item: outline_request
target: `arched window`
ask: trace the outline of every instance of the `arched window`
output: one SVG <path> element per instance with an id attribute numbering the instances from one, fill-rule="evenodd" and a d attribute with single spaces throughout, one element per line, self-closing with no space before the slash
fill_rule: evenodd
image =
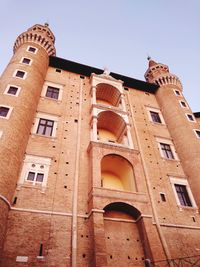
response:
<path id="1" fill-rule="evenodd" d="M 101 161 L 101 181 L 102 187 L 108 188 L 111 189 L 129 191 L 136 191 L 133 169 L 133 168 L 130 162 L 124 158 L 118 155 L 114 154 L 111 154 L 104 156 Z"/>

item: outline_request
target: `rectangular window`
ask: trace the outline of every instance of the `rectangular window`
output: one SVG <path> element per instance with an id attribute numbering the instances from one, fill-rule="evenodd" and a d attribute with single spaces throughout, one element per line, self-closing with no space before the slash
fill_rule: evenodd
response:
<path id="1" fill-rule="evenodd" d="M 172 152 L 171 148 L 169 144 L 161 143 L 160 144 L 160 145 L 162 153 L 163 156 L 168 159 L 174 159 L 174 156 Z"/>
<path id="2" fill-rule="evenodd" d="M 164 202 L 166 202 L 166 198 L 164 193 L 160 193 L 161 200 Z"/>
<path id="3" fill-rule="evenodd" d="M 8 114 L 10 109 L 6 107 L 2 106 L 0 106 L 0 116 L 3 117 L 7 117 Z"/>
<path id="4" fill-rule="evenodd" d="M 38 182 L 42 183 L 44 178 L 44 173 L 38 173 L 30 171 L 29 170 L 27 177 L 27 179 L 26 180 L 34 182 Z"/>
<path id="5" fill-rule="evenodd" d="M 31 59 L 27 58 L 23 58 L 21 62 L 24 64 L 30 65 L 31 61 Z"/>
<path id="6" fill-rule="evenodd" d="M 30 46 L 27 48 L 27 51 L 35 54 L 37 52 L 37 48 Z"/>
<path id="7" fill-rule="evenodd" d="M 7 89 L 7 94 L 16 95 L 18 90 L 18 87 L 13 86 L 9 86 L 8 91 Z"/>
<path id="8" fill-rule="evenodd" d="M 48 136 L 52 136 L 53 129 L 54 123 L 54 121 L 46 119 L 41 118 L 40 117 L 38 126 L 37 130 L 37 134 L 45 135 Z"/>
<path id="9" fill-rule="evenodd" d="M 59 88 L 54 87 L 50 86 L 47 87 L 46 95 L 45 96 L 50 98 L 57 99 L 59 98 Z"/>
<path id="10" fill-rule="evenodd" d="M 175 188 L 180 204 L 180 205 L 185 206 L 190 206 L 191 208 L 192 204 L 189 197 L 187 190 L 186 185 L 178 184 L 174 184 Z"/>
<path id="11" fill-rule="evenodd" d="M 25 71 L 17 70 L 15 73 L 15 77 L 17 77 L 23 79 L 25 78 Z"/>
<path id="12" fill-rule="evenodd" d="M 158 112 L 150 111 L 150 114 L 153 122 L 160 123 L 162 123 Z"/>
<path id="13" fill-rule="evenodd" d="M 21 88 L 21 87 L 9 84 L 8 84 L 4 92 L 4 94 L 11 96 L 13 96 L 17 97 L 19 95 Z"/>
<path id="14" fill-rule="evenodd" d="M 34 181 L 35 173 L 33 172 L 29 172 L 27 178 L 27 180 L 32 181 Z"/>

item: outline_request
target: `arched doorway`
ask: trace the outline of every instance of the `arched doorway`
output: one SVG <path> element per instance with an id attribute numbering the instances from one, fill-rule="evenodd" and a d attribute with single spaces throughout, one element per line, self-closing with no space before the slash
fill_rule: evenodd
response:
<path id="1" fill-rule="evenodd" d="M 140 234 L 137 221 L 141 214 L 137 209 L 130 205 L 125 203 L 118 202 L 116 203 L 112 203 L 108 205 L 103 209 L 105 210 L 104 217 L 104 223 L 106 246 L 108 267 L 119 267 L 130 266 L 139 267 L 144 266 L 144 256 L 143 241 Z"/>

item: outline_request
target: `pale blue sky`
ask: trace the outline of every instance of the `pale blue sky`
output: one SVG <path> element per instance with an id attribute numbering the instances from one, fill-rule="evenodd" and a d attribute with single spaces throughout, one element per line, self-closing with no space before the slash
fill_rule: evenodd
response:
<path id="1" fill-rule="evenodd" d="M 67 0 L 59 0 L 55 1 L 47 0 L 0 0 L 1 5 L 0 28 L 1 39 L 0 46 L 0 72 L 1 74 L 12 55 L 12 50 L 14 42 L 17 36 L 28 28 L 37 23 L 43 24 L 48 20 L 51 30 L 55 33 L 56 41 L 57 56 L 94 67 L 103 68 L 107 66 L 109 70 L 115 72 L 138 79 L 144 80 L 144 74 L 147 68 L 147 61 L 146 59 L 148 54 L 157 61 L 168 65 L 172 73 L 176 74 L 182 81 L 184 88 L 184 94 L 189 104 L 193 111 L 200 111 L 200 106 L 199 102 L 200 94 L 200 76 L 199 72 L 200 56 L 200 1 L 198 0 L 122 0 L 75 0 L 71 1 Z"/>

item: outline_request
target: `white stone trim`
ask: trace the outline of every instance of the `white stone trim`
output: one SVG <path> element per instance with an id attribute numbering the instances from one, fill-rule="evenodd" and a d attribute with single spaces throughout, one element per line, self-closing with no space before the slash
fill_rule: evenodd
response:
<path id="1" fill-rule="evenodd" d="M 18 97 L 19 93 L 20 93 L 21 87 L 17 86 L 18 85 L 8 84 L 4 92 L 4 94 L 11 96 Z M 10 87 L 16 87 L 18 89 L 16 94 L 15 95 L 11 94 L 8 93 L 8 91 Z"/>
<path id="2" fill-rule="evenodd" d="M 16 256 L 16 262 L 24 262 L 22 263 L 27 262 L 28 262 L 28 256 Z"/>
<path id="3" fill-rule="evenodd" d="M 41 97 L 42 97 L 56 101 L 60 101 L 62 100 L 63 90 L 64 85 L 62 84 L 54 83 L 49 81 L 45 81 L 44 85 L 43 86 L 42 92 L 41 93 Z M 59 91 L 58 99 L 51 98 L 46 96 L 46 94 L 48 86 L 51 86 L 56 88 L 60 90 Z"/>
<path id="4" fill-rule="evenodd" d="M 41 136 L 45 136 L 51 138 L 51 137 L 55 137 L 56 135 L 58 121 L 58 117 L 57 116 L 45 113 L 37 112 L 36 114 L 36 118 L 35 118 L 33 127 L 32 128 L 32 134 L 36 134 Z M 39 123 L 40 119 L 43 119 L 55 121 L 54 122 L 52 134 L 53 135 L 49 136 L 37 134 L 37 130 Z"/>
<path id="5" fill-rule="evenodd" d="M 0 116 L 1 119 L 7 119 L 7 121 L 10 117 L 13 109 L 13 107 L 5 105 L 1 105 L 0 103 L 0 107 L 4 107 L 9 109 L 8 113 L 6 117 L 2 116 Z"/>
<path id="6" fill-rule="evenodd" d="M 34 54 L 36 54 L 38 50 L 39 49 L 32 45 L 29 45 L 26 50 L 28 52 Z M 30 46 L 31 47 L 36 49 L 35 52 L 29 51 Z"/>
<path id="7" fill-rule="evenodd" d="M 157 144 L 160 152 L 161 157 L 167 160 L 179 160 L 178 156 L 175 150 L 174 144 L 173 144 L 172 140 L 164 138 L 156 137 Z M 171 150 L 174 157 L 174 159 L 172 159 L 166 158 L 162 151 L 160 143 L 162 143 L 170 145 Z"/>
<path id="8" fill-rule="evenodd" d="M 13 74 L 13 77 L 19 79 L 25 80 L 27 76 L 27 72 L 25 70 L 21 69 L 16 69 Z M 22 77 L 17 77 L 16 75 L 18 71 L 24 72 L 24 76 L 21 78 Z"/>
<path id="9" fill-rule="evenodd" d="M 0 194 L 0 199 L 1 199 L 7 204 L 10 209 L 11 207 L 11 205 L 7 198 Z"/>
<path id="10" fill-rule="evenodd" d="M 174 224 L 164 223 L 160 223 L 160 226 L 168 227 L 181 228 L 191 229 L 196 230 L 200 230 L 200 227 L 196 226 L 184 225 Z M 154 222 L 153 224 L 155 224 Z"/>
<path id="11" fill-rule="evenodd" d="M 2 138 L 3 132 L 4 131 L 0 130 L 0 140 Z"/>
<path id="12" fill-rule="evenodd" d="M 26 155 L 24 160 L 23 165 L 19 179 L 17 184 L 19 190 L 19 187 L 25 183 L 28 183 L 29 185 L 33 185 L 33 186 L 37 184 L 41 185 L 43 188 L 47 186 L 47 181 L 49 170 L 49 168 L 51 164 L 51 158 L 46 157 L 42 157 L 33 155 Z M 29 181 L 28 182 L 27 178 L 29 172 L 42 173 L 44 174 L 43 182 Z M 41 170 L 40 166 L 44 166 L 43 167 Z M 32 165 L 33 163 L 35 166 L 34 168 Z"/>
<path id="13" fill-rule="evenodd" d="M 185 207 L 189 208 L 191 207 L 186 206 L 182 206 L 180 202 L 175 188 L 175 184 L 181 185 L 185 185 L 187 190 L 188 195 L 190 199 L 192 205 L 191 209 L 192 208 L 197 208 L 197 206 L 193 196 L 192 192 L 188 183 L 187 179 L 177 178 L 173 177 L 169 177 L 175 197 L 177 205 L 183 207 L 183 208 Z"/>

